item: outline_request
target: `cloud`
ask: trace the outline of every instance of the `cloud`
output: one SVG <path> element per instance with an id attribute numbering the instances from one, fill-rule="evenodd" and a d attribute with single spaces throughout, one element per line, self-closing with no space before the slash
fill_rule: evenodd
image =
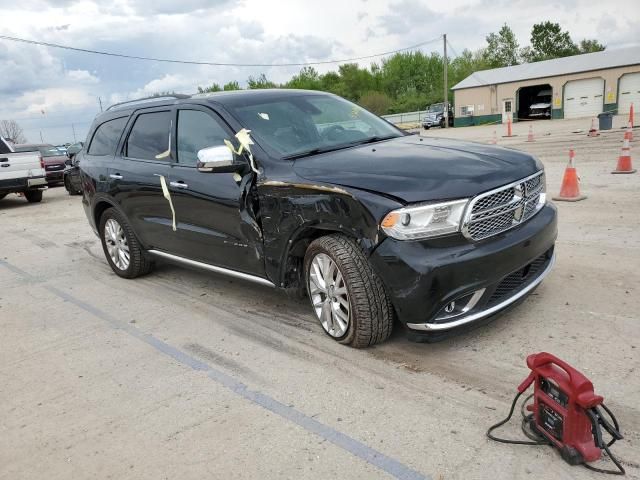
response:
<path id="1" fill-rule="evenodd" d="M 86 70 L 69 70 L 67 73 L 67 77 L 73 82 L 88 84 L 95 84 L 100 82 L 99 78 L 93 75 Z"/>

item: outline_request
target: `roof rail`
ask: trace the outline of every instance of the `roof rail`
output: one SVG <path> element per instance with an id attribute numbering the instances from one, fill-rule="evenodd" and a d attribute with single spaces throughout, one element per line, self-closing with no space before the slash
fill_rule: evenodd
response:
<path id="1" fill-rule="evenodd" d="M 183 99 L 190 98 L 190 95 L 182 94 L 162 94 L 164 95 L 146 97 L 132 100 L 116 103 L 108 107 L 105 111 L 109 111 L 118 107 L 129 104 L 141 103 L 145 103 L 160 100 L 171 98 L 179 99 Z"/>

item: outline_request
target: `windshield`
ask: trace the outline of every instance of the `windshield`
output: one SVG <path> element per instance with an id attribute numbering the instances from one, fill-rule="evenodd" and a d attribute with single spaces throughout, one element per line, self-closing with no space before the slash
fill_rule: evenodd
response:
<path id="1" fill-rule="evenodd" d="M 435 105 L 431 105 L 428 110 L 429 113 L 434 113 L 443 112 L 443 105 L 441 104 L 433 104 Z"/>
<path id="2" fill-rule="evenodd" d="M 38 147 L 38 149 L 43 157 L 65 156 L 64 155 L 64 153 L 56 147 Z"/>
<path id="3" fill-rule="evenodd" d="M 403 136 L 402 132 L 390 124 L 357 105 L 335 96 L 309 94 L 304 96 L 292 96 L 288 98 L 280 98 L 267 102 L 248 104 L 230 108 L 245 127 L 251 131 L 251 136 L 264 148 L 277 157 L 284 158 L 338 149 L 376 140 Z"/>

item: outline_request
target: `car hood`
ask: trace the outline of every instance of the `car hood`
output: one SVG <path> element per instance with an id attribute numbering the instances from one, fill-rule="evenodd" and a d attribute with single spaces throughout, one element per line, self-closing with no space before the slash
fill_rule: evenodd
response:
<path id="1" fill-rule="evenodd" d="M 536 109 L 545 108 L 549 108 L 551 105 L 551 103 L 535 103 L 530 106 L 530 109 Z"/>
<path id="2" fill-rule="evenodd" d="M 355 147 L 296 160 L 293 168 L 297 175 L 307 180 L 320 183 L 328 183 L 370 191 L 394 197 L 406 203 L 464 198 L 507 184 L 533 174 L 542 168 L 540 162 L 530 155 L 511 149 L 441 138 L 423 137 L 412 135 L 377 143 Z"/>

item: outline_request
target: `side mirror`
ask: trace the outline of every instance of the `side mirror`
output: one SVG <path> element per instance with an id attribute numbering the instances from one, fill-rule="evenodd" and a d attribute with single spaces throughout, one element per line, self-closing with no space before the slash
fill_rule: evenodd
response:
<path id="1" fill-rule="evenodd" d="M 236 172 L 241 169 L 244 164 L 236 162 L 234 158 L 234 155 L 227 146 L 215 146 L 202 149 L 197 152 L 198 161 L 197 166 L 198 171 L 202 172 L 219 173 L 229 173 Z"/>
<path id="2" fill-rule="evenodd" d="M 64 163 L 66 164 L 64 165 L 71 166 L 72 164 L 72 160 L 70 156 Z"/>

